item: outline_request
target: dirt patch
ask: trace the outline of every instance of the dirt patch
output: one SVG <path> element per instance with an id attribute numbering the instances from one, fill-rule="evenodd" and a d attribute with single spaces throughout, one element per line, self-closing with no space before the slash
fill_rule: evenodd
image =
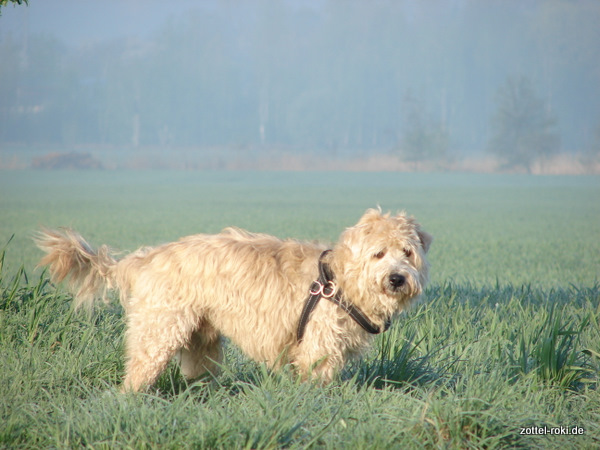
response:
<path id="1" fill-rule="evenodd" d="M 101 162 L 89 153 L 74 152 L 62 153 L 55 152 L 47 154 L 33 159 L 31 165 L 32 168 L 41 169 L 102 169 L 104 168 Z"/>

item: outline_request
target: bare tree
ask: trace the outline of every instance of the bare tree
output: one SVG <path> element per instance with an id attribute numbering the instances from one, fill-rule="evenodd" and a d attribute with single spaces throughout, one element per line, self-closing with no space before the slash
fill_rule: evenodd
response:
<path id="1" fill-rule="evenodd" d="M 436 121 L 428 115 L 422 101 L 416 99 L 410 92 L 405 95 L 404 101 L 404 105 L 407 111 L 405 122 L 403 137 L 401 144 L 401 155 L 407 160 L 412 161 L 441 160 L 446 159 L 449 145 L 449 135 L 443 124 Z"/>
<path id="2" fill-rule="evenodd" d="M 545 102 L 537 96 L 530 80 L 526 77 L 514 78 L 510 76 L 497 92 L 497 109 L 492 121 L 493 134 L 488 145 L 488 150 L 495 154 L 503 160 L 506 168 L 514 168 L 521 167 L 529 171 L 533 162 L 556 153 L 560 147 L 560 138 L 555 129 L 557 121 L 547 108 Z"/>

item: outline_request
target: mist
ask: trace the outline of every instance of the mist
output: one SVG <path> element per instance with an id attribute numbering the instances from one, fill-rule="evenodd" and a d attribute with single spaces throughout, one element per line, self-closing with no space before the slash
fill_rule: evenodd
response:
<path id="1" fill-rule="evenodd" d="M 464 162 L 491 158 L 504 161 L 493 168 L 510 167 L 500 151 L 493 153 L 495 141 L 530 123 L 543 123 L 538 133 L 523 139 L 527 161 L 515 164 L 530 171 L 538 160 L 550 157 L 598 163 L 600 146 L 600 3 L 594 0 L 504 1 L 449 0 L 445 1 L 381 1 L 301 0 L 237 2 L 233 1 L 145 1 L 31 0 L 28 6 L 3 6 L 0 18 L 0 167 L 49 166 L 58 161 L 89 160 L 98 167 L 257 168 L 440 169 L 469 167 Z M 499 116 L 514 114 L 505 110 L 512 80 L 522 80 L 531 103 L 537 104 L 511 127 L 499 125 Z"/>

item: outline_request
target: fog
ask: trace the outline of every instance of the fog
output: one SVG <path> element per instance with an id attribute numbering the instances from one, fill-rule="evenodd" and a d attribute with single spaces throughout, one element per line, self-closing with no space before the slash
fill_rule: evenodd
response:
<path id="1" fill-rule="evenodd" d="M 106 167 L 134 166 L 231 167 L 231 158 L 241 167 L 265 163 L 272 159 L 319 164 L 319 159 L 344 163 L 384 154 L 398 161 L 443 161 L 442 168 L 453 162 L 492 156 L 502 159 L 502 148 L 522 145 L 533 159 L 559 154 L 597 158 L 600 146 L 600 3 L 594 0 L 500 1 L 459 0 L 435 1 L 344 1 L 340 0 L 234 1 L 181 1 L 129 0 L 102 2 L 87 0 L 30 0 L 29 6 L 2 6 L 0 22 L 0 167 L 27 165 L 46 152 L 87 152 Z M 515 145 L 503 139 L 524 127 L 538 127 Z M 514 86 L 527 107 L 507 107 Z M 521 108 L 520 116 L 509 126 L 506 119 Z"/>

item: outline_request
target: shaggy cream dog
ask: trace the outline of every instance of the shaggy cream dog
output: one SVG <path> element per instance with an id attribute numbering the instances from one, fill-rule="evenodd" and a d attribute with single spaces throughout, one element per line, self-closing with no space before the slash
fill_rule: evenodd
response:
<path id="1" fill-rule="evenodd" d="M 425 257 L 432 239 L 414 220 L 403 213 L 393 216 L 372 209 L 367 211 L 356 225 L 345 230 L 330 251 L 320 245 L 228 228 L 216 235 L 194 235 L 154 248 L 143 248 L 120 259 L 114 258 L 106 245 L 95 250 L 78 234 L 71 230 L 53 231 L 43 229 L 36 238 L 37 245 L 47 253 L 39 265 L 48 265 L 54 282 L 67 279 L 76 298 L 76 306 L 91 305 L 96 297 L 106 298 L 106 289 L 118 289 L 127 320 L 126 343 L 127 362 L 124 389 L 138 391 L 152 385 L 173 357 L 179 356 L 182 373 L 190 379 L 208 372 L 214 373 L 221 359 L 221 337 L 226 336 L 252 358 L 275 367 L 290 362 L 305 379 L 313 375 L 327 383 L 350 357 L 358 355 L 372 342 L 373 335 L 385 330 L 394 316 L 421 294 L 428 277 L 428 266 Z"/>

